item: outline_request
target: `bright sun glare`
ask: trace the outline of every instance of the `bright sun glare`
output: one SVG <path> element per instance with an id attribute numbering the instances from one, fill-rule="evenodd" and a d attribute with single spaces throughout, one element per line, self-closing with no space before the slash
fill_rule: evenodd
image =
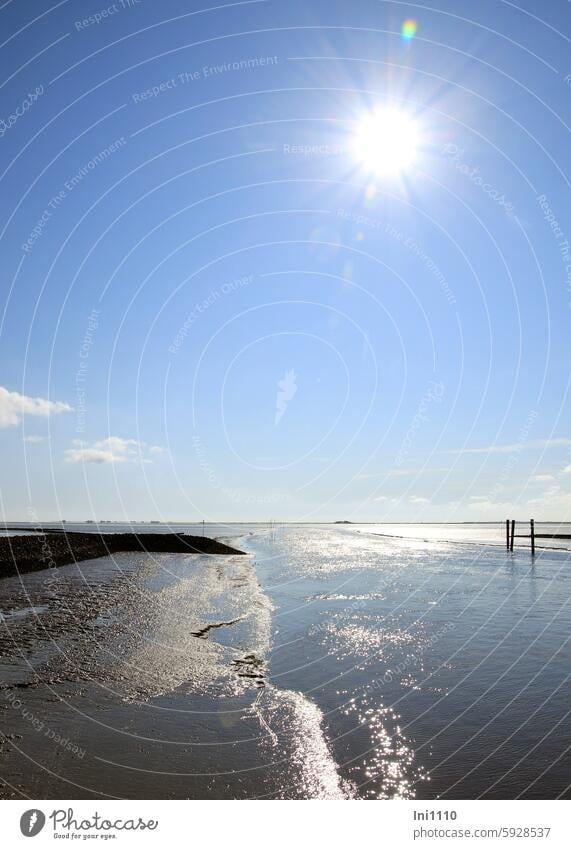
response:
<path id="1" fill-rule="evenodd" d="M 401 173 L 412 164 L 416 156 L 419 140 L 417 127 L 413 120 L 400 110 L 393 107 L 384 107 L 369 113 L 363 117 L 357 126 L 354 138 L 354 150 L 356 158 L 363 167 L 379 175 L 396 175 Z"/>

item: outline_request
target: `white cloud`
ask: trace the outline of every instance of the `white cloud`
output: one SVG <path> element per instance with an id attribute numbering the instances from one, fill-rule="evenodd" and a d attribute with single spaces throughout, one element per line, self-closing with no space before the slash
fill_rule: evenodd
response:
<path id="1" fill-rule="evenodd" d="M 443 473 L 451 471 L 448 467 L 433 467 L 426 466 L 422 467 L 406 469 L 402 468 L 391 469 L 388 474 L 393 477 L 408 476 L 418 476 L 422 474 L 439 473 Z"/>
<path id="2" fill-rule="evenodd" d="M 116 456 L 111 452 L 93 448 L 76 448 L 65 450 L 65 462 L 70 463 L 78 463 L 101 464 L 118 462 L 125 458 Z"/>
<path id="3" fill-rule="evenodd" d="M 544 439 L 501 445 L 494 444 L 489 446 L 470 448 L 454 449 L 443 452 L 444 453 L 461 454 L 477 454 L 500 453 L 512 453 L 521 451 L 525 449 L 538 448 L 542 448 L 547 449 L 557 447 L 571 446 L 571 439 L 567 438 L 559 438 L 557 439 Z"/>
<path id="4" fill-rule="evenodd" d="M 532 479 L 535 481 L 542 482 L 546 482 L 551 481 L 554 479 L 553 475 L 549 474 L 536 474 L 538 475 L 534 475 Z"/>
<path id="5" fill-rule="evenodd" d="M 10 391 L 4 387 L 0 386 L 0 428 L 17 426 L 24 415 L 38 416 L 46 418 L 52 415 L 72 411 L 72 407 L 65 403 L 41 398 L 34 398 Z"/>
<path id="6" fill-rule="evenodd" d="M 73 440 L 73 447 L 65 451 L 65 463 L 111 464 L 137 460 L 143 463 L 153 462 L 146 455 L 150 453 L 163 453 L 159 446 L 148 447 L 146 443 L 133 439 L 127 439 L 120 437 L 110 436 L 102 440 L 97 441 L 91 444 L 78 440 Z"/>
<path id="7" fill-rule="evenodd" d="M 410 500 L 411 503 L 420 504 L 427 504 L 431 502 L 428 498 L 417 496 L 411 496 L 409 500 Z"/>
<path id="8" fill-rule="evenodd" d="M 426 467 L 404 468 L 400 467 L 396 468 L 392 468 L 386 471 L 367 473 L 369 472 L 362 473 L 356 476 L 358 480 L 382 478 L 387 477 L 402 477 L 433 473 L 441 473 L 450 471 L 448 467 Z"/>
<path id="9" fill-rule="evenodd" d="M 505 517 L 511 516 L 514 512 L 518 512 L 518 506 L 511 502 L 495 502 L 487 498 L 482 498 L 467 505 L 467 509 L 478 512 L 480 520 L 488 518 L 501 520 Z"/>
<path id="10" fill-rule="evenodd" d="M 462 513 L 465 506 L 471 513 L 477 513 L 480 520 L 502 520 L 509 517 L 521 518 L 534 517 L 538 522 L 547 521 L 568 520 L 571 515 L 571 493 L 565 491 L 558 484 L 554 483 L 543 491 L 540 495 L 522 500 L 516 498 L 512 501 L 494 501 L 490 499 L 475 501 L 462 505 L 459 509 Z"/>
<path id="11" fill-rule="evenodd" d="M 137 453 L 137 449 L 140 445 L 142 448 L 144 444 L 134 439 L 126 439 L 119 437 L 110 436 L 93 444 L 95 449 L 107 450 L 119 456 L 124 456 Z"/>
<path id="12" fill-rule="evenodd" d="M 567 466 L 563 468 L 562 473 L 565 474 L 571 474 L 571 465 L 567 465 Z"/>
<path id="13" fill-rule="evenodd" d="M 41 443 L 46 441 L 47 437 L 38 435 L 28 435 L 23 438 L 24 443 L 30 444 L 34 444 Z"/>

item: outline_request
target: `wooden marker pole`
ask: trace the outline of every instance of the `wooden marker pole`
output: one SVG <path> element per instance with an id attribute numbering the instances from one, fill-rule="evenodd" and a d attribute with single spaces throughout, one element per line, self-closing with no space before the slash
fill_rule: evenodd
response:
<path id="1" fill-rule="evenodd" d="M 509 519 L 506 519 L 506 549 L 509 550 L 510 548 L 510 540 Z"/>
<path id="2" fill-rule="evenodd" d="M 530 519 L 530 527 L 531 549 L 531 553 L 533 557 L 535 554 L 535 536 L 534 519 Z"/>
<path id="3" fill-rule="evenodd" d="M 511 520 L 511 532 L 510 549 L 513 553 L 514 548 L 515 528 L 515 520 Z"/>

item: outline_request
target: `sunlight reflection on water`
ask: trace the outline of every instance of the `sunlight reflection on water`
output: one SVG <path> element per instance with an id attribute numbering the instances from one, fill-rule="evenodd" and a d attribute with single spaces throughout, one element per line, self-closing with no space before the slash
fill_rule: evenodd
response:
<path id="1" fill-rule="evenodd" d="M 367 729 L 371 746 L 358 757 L 353 769 L 360 796 L 364 798 L 387 799 L 408 799 L 415 798 L 414 784 L 427 779 L 426 774 L 421 767 L 416 765 L 414 749 L 403 734 L 399 723 L 400 717 L 389 707 L 377 704 L 375 699 L 364 697 L 358 702 L 353 698 L 344 712 L 356 722 Z"/>
<path id="2" fill-rule="evenodd" d="M 48 578 L 41 572 L 3 581 L 2 647 L 8 660 L 3 676 L 10 686 L 27 687 L 33 674 L 70 699 L 74 734 L 85 739 L 85 749 L 106 754 L 89 764 L 66 760 L 65 771 L 102 788 L 115 784 L 120 794 L 148 797 L 154 769 L 161 770 L 163 792 L 173 797 L 265 798 L 443 798 L 508 797 L 516 792 L 555 796 L 568 786 L 563 747 L 569 733 L 566 642 L 571 626 L 569 557 L 565 552 L 544 551 L 532 561 L 526 551 L 512 556 L 497 548 L 380 537 L 357 528 L 306 527 L 282 528 L 277 534 L 254 530 L 242 541 L 254 557 L 209 559 L 199 556 L 124 554 L 59 569 Z M 69 733 L 69 715 L 40 689 L 26 690 L 34 711 Z M 121 740 L 121 756 L 134 771 L 118 773 L 114 729 L 104 733 L 88 719 L 103 704 L 118 729 L 135 729 Z M 40 763 L 51 752 L 39 752 L 39 775 L 29 770 L 29 779 L 46 792 Z M 22 734 L 22 716 L 10 711 L 11 733 Z M 56 783 L 48 791 L 61 798 L 62 787 Z M 33 670 L 21 658 L 34 660 Z"/>
<path id="3" fill-rule="evenodd" d="M 459 544 L 473 529 L 453 528 L 457 540 L 438 542 L 437 535 L 447 528 L 434 528 L 430 540 L 376 536 L 369 527 L 283 529 L 272 542 L 252 541 L 262 582 L 275 605 L 274 638 L 269 678 L 281 687 L 300 690 L 322 708 L 327 738 L 341 775 L 353 785 L 359 798 L 434 798 L 452 785 L 454 797 L 474 798 L 492 785 L 492 797 L 510 795 L 509 768 L 521 758 L 521 747 L 535 745 L 555 720 L 570 728 L 559 683 L 568 672 L 563 662 L 562 645 L 571 622 L 565 603 L 570 593 L 567 553 L 544 550 L 533 562 L 523 549 L 515 557 L 495 546 Z M 517 767 L 523 789 L 554 760 L 560 764 L 561 748 L 551 736 L 548 751 Z M 554 787 L 564 792 L 564 770 L 555 771 Z M 480 774 L 465 767 L 486 758 L 486 768 Z M 538 656 L 549 670 L 536 684 Z M 480 539 L 500 529 L 480 528 Z M 496 742 L 507 740 L 499 752 Z M 479 728 L 494 729 L 479 735 Z"/>

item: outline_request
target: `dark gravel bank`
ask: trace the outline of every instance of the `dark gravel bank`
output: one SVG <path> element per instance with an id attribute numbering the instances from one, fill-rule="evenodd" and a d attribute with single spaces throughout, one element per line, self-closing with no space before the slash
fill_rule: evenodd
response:
<path id="1" fill-rule="evenodd" d="M 58 531 L 29 536 L 0 537 L 0 577 L 43 569 L 101 557 L 118 552 L 129 552 L 138 551 L 158 553 L 204 553 L 216 555 L 241 555 L 245 553 L 210 538 L 179 534 L 143 534 L 125 533 L 107 534 L 66 532 Z"/>

